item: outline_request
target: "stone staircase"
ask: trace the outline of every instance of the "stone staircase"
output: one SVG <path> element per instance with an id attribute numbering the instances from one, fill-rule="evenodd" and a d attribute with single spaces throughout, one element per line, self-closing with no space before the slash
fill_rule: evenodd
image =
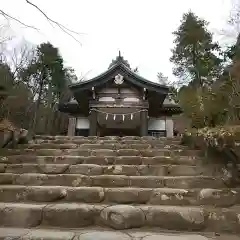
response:
<path id="1" fill-rule="evenodd" d="M 0 149 L 0 239 L 60 239 L 91 240 L 95 239 L 106 240 L 114 239 L 119 240 L 155 240 L 159 239 L 176 240 L 194 239 L 198 240 L 211 239 L 240 239 L 232 233 L 240 233 L 240 189 L 228 189 L 224 183 L 219 166 L 211 164 L 203 164 L 203 158 L 198 150 L 192 150 L 180 145 L 180 139 L 156 139 L 148 137 L 105 137 L 101 138 L 91 137 L 37 136 L 35 140 L 28 144 L 17 149 Z M 176 235 L 176 231 L 182 232 Z"/>

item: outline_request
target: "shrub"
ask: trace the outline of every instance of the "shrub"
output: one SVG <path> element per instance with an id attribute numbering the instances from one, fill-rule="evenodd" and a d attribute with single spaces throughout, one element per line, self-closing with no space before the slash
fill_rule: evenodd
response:
<path id="1" fill-rule="evenodd" d="M 204 150 L 206 156 L 210 159 L 218 160 L 219 163 L 223 163 L 228 171 L 231 172 L 231 184 L 240 184 L 240 177 L 238 167 L 240 163 L 240 125 L 236 125 L 234 126 L 221 126 L 213 128 L 206 127 L 201 129 L 194 129 L 186 130 L 182 138 L 182 143 L 186 145 L 190 146 L 194 148 Z"/>

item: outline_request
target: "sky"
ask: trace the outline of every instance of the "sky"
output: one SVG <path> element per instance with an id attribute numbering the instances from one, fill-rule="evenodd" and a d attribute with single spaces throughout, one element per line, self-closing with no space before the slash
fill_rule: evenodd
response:
<path id="1" fill-rule="evenodd" d="M 119 49 L 125 59 L 128 60 L 132 68 L 138 67 L 140 75 L 151 81 L 157 81 L 157 73 L 160 72 L 169 77 L 170 81 L 175 79 L 172 73 L 172 65 L 169 60 L 173 46 L 174 35 L 171 33 L 176 30 L 180 24 L 183 13 L 191 10 L 196 14 L 210 23 L 209 30 L 215 33 L 216 39 L 221 40 L 219 34 L 225 24 L 231 7 L 230 0 L 120 0 L 32 0 L 32 2 L 42 9 L 51 18 L 73 30 L 82 34 L 74 36 L 82 43 L 80 44 L 62 31 L 57 27 L 52 26 L 44 17 L 41 13 L 28 4 L 23 0 L 1 0 L 1 4 L 0 9 L 13 16 L 19 19 L 26 24 L 33 25 L 41 30 L 39 31 L 24 27 L 13 21 L 9 22 L 15 34 L 19 39 L 23 37 L 27 41 L 33 44 L 38 44 L 45 41 L 49 41 L 55 46 L 59 48 L 66 65 L 75 69 L 78 77 L 83 76 L 89 79 L 105 71 L 108 67 L 110 63 L 118 54 Z M 0 22 L 5 20 L 0 17 Z"/>

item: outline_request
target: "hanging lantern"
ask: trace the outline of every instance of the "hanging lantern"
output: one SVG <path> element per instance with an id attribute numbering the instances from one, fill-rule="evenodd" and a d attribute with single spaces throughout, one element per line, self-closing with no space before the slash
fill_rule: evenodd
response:
<path id="1" fill-rule="evenodd" d="M 131 120 L 133 120 L 133 114 L 131 114 Z"/>
<path id="2" fill-rule="evenodd" d="M 116 114 L 115 113 L 113 119 L 115 122 L 116 118 Z"/>
<path id="3" fill-rule="evenodd" d="M 125 115 L 123 113 L 122 118 L 124 122 L 125 119 Z"/>
<path id="4" fill-rule="evenodd" d="M 108 118 L 108 114 L 106 114 L 106 119 L 105 117 L 106 121 Z"/>

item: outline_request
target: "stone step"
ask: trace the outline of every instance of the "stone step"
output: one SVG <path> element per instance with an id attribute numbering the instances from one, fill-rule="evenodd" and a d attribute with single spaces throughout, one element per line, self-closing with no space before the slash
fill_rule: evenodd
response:
<path id="1" fill-rule="evenodd" d="M 183 206 L 202 206 L 204 205 L 218 207 L 230 207 L 236 205 L 240 205 L 240 189 L 211 189 L 207 188 L 201 189 L 184 189 L 154 188 L 156 189 L 148 188 L 113 188 L 91 187 L 74 187 L 52 186 L 33 186 L 11 185 L 0 185 L 0 202 L 30 202 L 47 203 L 65 202 L 88 203 L 138 204 Z"/>
<path id="2" fill-rule="evenodd" d="M 228 232 L 240 232 L 239 221 L 240 207 L 227 208 L 221 209 L 222 208 L 200 207 L 164 206 L 138 205 L 134 206 L 130 205 L 109 205 L 68 203 L 48 204 L 34 204 L 12 203 L 0 203 L 0 227 L 12 227 L 27 228 L 38 227 L 77 228 L 92 226 L 105 226 L 110 228 L 119 230 L 146 227 L 157 227 L 163 229 L 174 230 Z"/>
<path id="3" fill-rule="evenodd" d="M 95 175 L 115 175 L 138 176 L 194 176 L 206 174 L 209 175 L 220 175 L 217 170 L 210 166 L 204 167 L 200 166 L 178 165 L 109 165 L 87 164 L 76 164 L 72 165 L 68 164 L 55 163 L 51 164 L 47 163 L 42 164 L 32 163 L 10 164 L 0 164 L 0 173 L 14 173 L 18 174 L 27 173 L 32 173 L 55 174 L 61 174 L 65 173 L 70 174 Z"/>
<path id="4" fill-rule="evenodd" d="M 201 151 L 199 150 L 194 150 L 184 149 L 186 150 L 181 149 L 177 150 L 161 149 L 121 149 L 117 150 L 107 149 L 86 149 L 77 148 L 73 149 L 1 149 L 0 154 L 0 156 L 23 155 L 47 156 L 61 156 L 65 155 L 78 156 L 101 156 L 105 157 L 112 156 L 141 156 L 146 157 L 167 156 L 192 156 L 194 157 L 201 156 Z"/>
<path id="5" fill-rule="evenodd" d="M 80 144 L 72 143 L 68 142 L 70 143 L 32 143 L 20 145 L 17 146 L 22 149 L 24 148 L 29 149 L 86 149 L 90 150 L 101 149 L 109 149 L 113 150 L 124 149 L 134 149 L 138 150 L 147 149 L 163 149 L 184 150 L 188 150 L 186 146 L 176 145 L 155 144 L 155 145 L 150 144 L 146 143 L 126 144 L 122 143 L 101 143 L 103 144 L 96 143 Z"/>
<path id="6" fill-rule="evenodd" d="M 7 184 L 24 185 L 28 186 L 32 185 L 59 186 L 72 186 L 76 187 L 81 186 L 90 186 L 111 187 L 129 187 L 152 188 L 159 188 L 163 187 L 172 188 L 221 188 L 226 186 L 223 181 L 220 177 L 206 176 L 181 176 L 173 177 L 169 176 L 165 177 L 157 176 L 135 176 L 113 175 L 109 175 L 89 176 L 78 174 L 50 174 L 27 173 L 22 174 L 4 173 L 0 173 L 0 184 L 3 185 Z"/>
<path id="7" fill-rule="evenodd" d="M 61 135 L 57 136 L 43 135 L 35 135 L 34 139 L 47 140 L 115 140 L 119 141 L 132 140 L 150 141 L 154 140 L 155 141 L 167 141 L 165 140 L 172 141 L 181 141 L 181 137 L 162 137 L 158 138 L 150 136 L 141 137 L 137 136 L 127 136 L 123 137 L 113 136 L 106 136 L 102 137 L 92 136 L 85 137 L 81 136 L 69 136 Z"/>
<path id="8" fill-rule="evenodd" d="M 146 139 L 142 138 L 138 139 L 133 139 L 115 138 L 110 139 L 96 138 L 77 137 L 69 138 L 58 138 L 60 137 L 54 138 L 54 137 L 49 139 L 39 138 L 32 139 L 33 142 L 37 142 L 42 143 L 42 142 L 47 143 L 81 143 L 79 144 L 88 143 L 123 143 L 127 144 L 142 143 L 165 143 L 166 141 L 170 142 L 170 141 L 178 143 L 181 143 L 181 139 L 170 138 L 166 139 L 167 138 L 151 139 Z"/>
<path id="9" fill-rule="evenodd" d="M 117 145 L 137 145 L 148 144 L 155 148 L 169 148 L 184 149 L 188 148 L 188 146 L 182 145 L 178 142 L 180 141 L 166 142 L 164 142 L 156 140 L 147 141 L 139 140 L 124 140 L 120 141 L 114 140 L 88 140 L 84 139 L 80 140 L 79 139 L 67 140 L 60 140 L 62 139 L 56 140 L 43 140 L 38 139 L 28 142 L 31 144 L 64 144 L 68 145 L 71 144 L 75 144 L 79 146 L 82 145 L 87 144 L 106 145 L 112 145 L 110 144 Z"/>
<path id="10" fill-rule="evenodd" d="M 121 165 L 119 164 L 126 165 L 159 165 L 163 164 L 182 165 L 195 165 L 198 163 L 202 163 L 203 158 L 190 156 L 164 156 L 152 157 L 130 156 L 83 156 L 61 155 L 57 156 L 55 155 L 37 156 L 33 154 L 23 155 L 19 155 L 15 155 L 5 156 L 0 157 L 0 163 L 11 164 L 29 163 L 48 164 L 86 164 L 109 165 Z"/>
<path id="11" fill-rule="evenodd" d="M 90 228 L 66 229 L 64 230 L 52 228 L 53 229 L 45 228 L 10 228 L 6 227 L 4 228 L 0 228 L 0 239 L 3 240 L 17 239 L 26 240 L 214 240 L 239 240 L 240 237 L 234 234 L 228 234 L 224 233 L 220 234 L 215 234 L 211 232 L 194 233 L 178 232 L 162 231 L 160 232 L 153 228 L 148 228 L 137 230 L 136 229 L 132 230 L 117 231 L 106 228 L 101 227 L 97 228 Z"/>
<path id="12" fill-rule="evenodd" d="M 148 139 L 150 140 L 144 139 L 111 139 L 91 138 L 82 138 L 76 137 L 74 138 L 63 138 L 43 139 L 34 139 L 30 142 L 33 143 L 46 143 L 65 144 L 79 144 L 77 145 L 86 144 L 135 144 L 150 144 L 153 146 L 157 146 L 157 145 L 161 146 L 170 145 L 174 145 L 184 147 L 179 139 Z"/>

